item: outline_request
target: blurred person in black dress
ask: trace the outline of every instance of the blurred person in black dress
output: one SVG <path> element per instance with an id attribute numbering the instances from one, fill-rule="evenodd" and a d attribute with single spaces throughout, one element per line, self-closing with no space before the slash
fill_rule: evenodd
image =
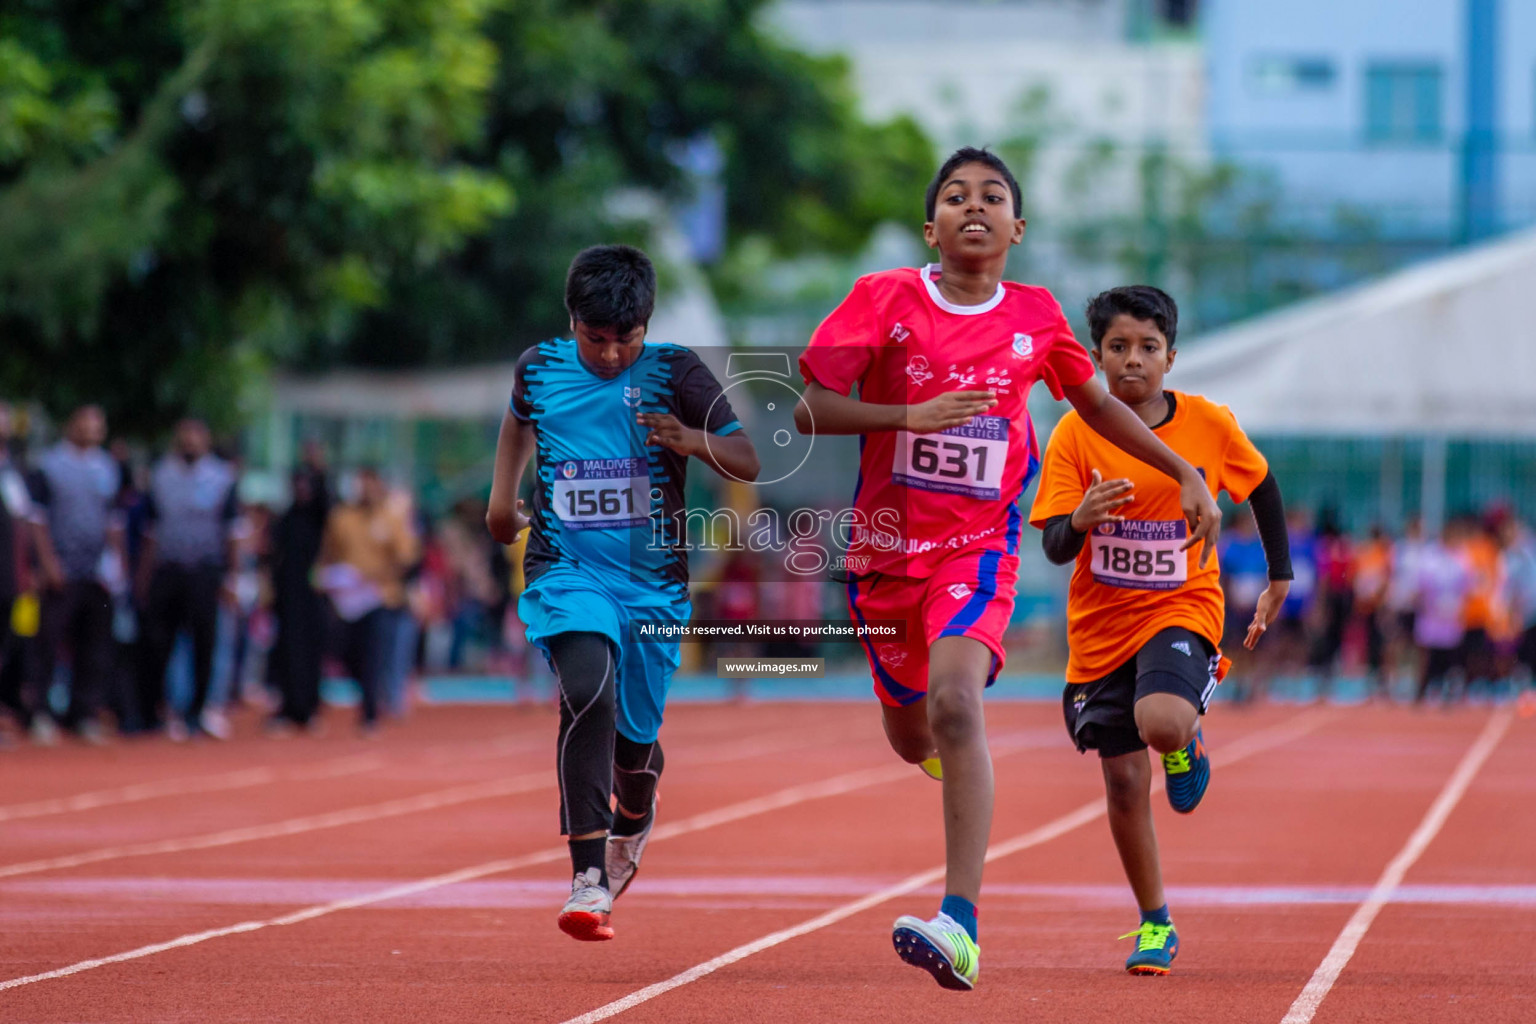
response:
<path id="1" fill-rule="evenodd" d="M 289 727 L 309 728 L 319 707 L 321 674 L 329 611 L 325 597 L 312 586 L 312 571 L 320 550 L 331 499 L 324 471 L 314 460 L 291 475 L 292 503 L 271 529 L 271 579 L 276 634 L 268 659 L 268 680 L 280 695 L 281 703 L 268 725 L 276 732 Z"/>

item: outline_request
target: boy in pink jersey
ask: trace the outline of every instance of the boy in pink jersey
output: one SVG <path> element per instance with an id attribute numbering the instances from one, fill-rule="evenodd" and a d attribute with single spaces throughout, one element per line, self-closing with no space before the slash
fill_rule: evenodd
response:
<path id="1" fill-rule="evenodd" d="M 817 330 L 799 362 L 807 387 L 795 416 L 801 433 L 863 435 L 848 562 L 862 568 L 847 584 L 853 620 L 902 619 L 908 624 L 904 643 L 864 643 L 890 744 L 899 756 L 942 778 L 946 841 L 946 896 L 932 921 L 904 915 L 896 923 L 892 939 L 902 960 L 928 970 L 947 989 L 970 990 L 979 973 L 976 908 L 992 815 L 993 779 L 981 698 L 1005 662 L 1002 638 L 1012 612 L 1023 516 L 1015 505 L 1039 466 L 1039 450 L 1025 402 L 1031 385 L 1043 379 L 1056 398 L 1067 398 L 1092 430 L 1181 483 L 1181 506 L 1192 528 L 1185 549 L 1204 542 L 1201 565 L 1215 548 L 1221 514 L 1198 472 L 1165 445 L 1101 384 L 1054 297 L 1046 289 L 1002 281 L 1009 248 L 1023 237 L 1019 186 L 1002 160 L 987 151 L 966 147 L 947 159 L 926 191 L 925 241 L 940 252 L 940 263 L 865 276 Z"/>

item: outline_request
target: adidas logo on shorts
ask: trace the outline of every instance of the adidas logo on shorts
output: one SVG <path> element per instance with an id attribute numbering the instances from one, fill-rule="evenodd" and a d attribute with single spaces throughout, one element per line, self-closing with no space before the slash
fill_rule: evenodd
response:
<path id="1" fill-rule="evenodd" d="M 1181 652 L 1187 656 L 1192 656 L 1191 648 L 1188 642 L 1184 641 L 1172 642 L 1172 648 Z"/>

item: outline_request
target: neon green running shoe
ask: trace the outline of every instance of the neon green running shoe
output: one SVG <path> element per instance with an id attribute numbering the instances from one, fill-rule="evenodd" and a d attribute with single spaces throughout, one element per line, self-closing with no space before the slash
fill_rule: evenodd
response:
<path id="1" fill-rule="evenodd" d="M 979 947 L 960 924 L 942 913 L 929 922 L 907 914 L 897 918 L 893 930 L 893 945 L 902 960 L 929 972 L 942 988 L 967 992 L 974 988 L 979 972 Z"/>
<path id="2" fill-rule="evenodd" d="M 1137 937 L 1137 949 L 1126 960 L 1126 969 L 1129 973 L 1141 975 L 1165 975 L 1170 972 L 1172 961 L 1178 954 L 1179 942 L 1177 933 L 1171 921 L 1165 925 L 1145 921 L 1135 930 L 1118 938 L 1122 939 Z"/>
<path id="3" fill-rule="evenodd" d="M 942 765 L 939 757 L 935 756 L 922 761 L 919 765 L 923 772 L 933 779 L 939 781 L 943 779 Z"/>

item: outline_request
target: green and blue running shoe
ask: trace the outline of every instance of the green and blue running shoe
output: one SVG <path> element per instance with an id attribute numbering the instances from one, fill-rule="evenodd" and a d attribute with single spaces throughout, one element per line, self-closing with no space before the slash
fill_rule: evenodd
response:
<path id="1" fill-rule="evenodd" d="M 1172 962 L 1177 955 L 1179 947 L 1178 935 L 1171 922 L 1167 924 L 1143 922 L 1138 929 L 1119 937 L 1123 939 L 1137 937 L 1137 949 L 1126 960 L 1126 969 L 1130 974 L 1145 975 L 1167 975 L 1170 971 Z"/>
<path id="2" fill-rule="evenodd" d="M 979 971 L 979 947 L 969 936 L 964 927 L 942 913 L 929 922 L 910 915 L 904 915 L 895 920 L 892 937 L 895 950 L 904 962 L 928 971 L 942 988 L 960 991 L 973 990 Z"/>
<path id="3" fill-rule="evenodd" d="M 1210 761 L 1205 749 L 1201 732 L 1198 728 L 1195 737 L 1187 747 L 1161 756 L 1166 776 L 1166 789 L 1170 804 L 1176 812 L 1188 814 L 1197 808 L 1203 797 L 1210 779 Z"/>

